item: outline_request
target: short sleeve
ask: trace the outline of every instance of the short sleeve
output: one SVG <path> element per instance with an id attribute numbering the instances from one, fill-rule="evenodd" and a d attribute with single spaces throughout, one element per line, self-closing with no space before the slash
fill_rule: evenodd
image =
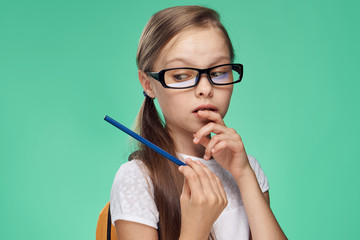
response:
<path id="1" fill-rule="evenodd" d="M 150 180 L 143 170 L 141 161 L 137 160 L 133 160 L 122 164 L 115 176 L 110 195 L 110 207 L 112 224 L 114 224 L 116 220 L 123 220 L 135 222 L 147 225 L 156 229 L 159 217 L 159 214 L 153 196 L 153 188 Z"/>
<path id="2" fill-rule="evenodd" d="M 267 178 L 264 173 L 259 163 L 255 158 L 255 157 L 248 155 L 249 162 L 252 168 L 255 173 L 256 177 L 258 181 L 259 186 L 263 193 L 269 190 L 269 184 Z"/>

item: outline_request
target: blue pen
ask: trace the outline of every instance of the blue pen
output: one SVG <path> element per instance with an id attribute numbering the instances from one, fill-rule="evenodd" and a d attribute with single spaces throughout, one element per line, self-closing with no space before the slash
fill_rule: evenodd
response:
<path id="1" fill-rule="evenodd" d="M 187 165 L 181 161 L 162 149 L 157 146 L 139 135 L 134 132 L 118 122 L 110 117 L 106 115 L 104 119 L 106 121 L 123 131 L 129 135 L 142 143 L 150 148 L 168 159 L 176 164 L 180 166 L 183 165 Z"/>

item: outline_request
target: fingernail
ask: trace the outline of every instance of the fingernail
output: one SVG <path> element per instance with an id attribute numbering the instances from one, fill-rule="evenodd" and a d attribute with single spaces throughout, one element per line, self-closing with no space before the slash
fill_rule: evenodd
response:
<path id="1" fill-rule="evenodd" d="M 194 137 L 193 141 L 195 144 L 196 142 L 197 144 L 198 138 Z"/>

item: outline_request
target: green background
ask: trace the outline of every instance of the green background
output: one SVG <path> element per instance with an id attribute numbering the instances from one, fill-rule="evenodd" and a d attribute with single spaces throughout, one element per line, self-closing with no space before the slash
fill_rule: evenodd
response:
<path id="1" fill-rule="evenodd" d="M 264 1 L 215 0 L 203 1 L 109 1 L 75 0 L 49 1 L 1 0 L 0 5 L 0 211 L 0 239 L 94 239 L 98 214 L 107 201 L 115 173 L 131 151 L 129 138 L 103 120 L 106 113 L 131 128 L 143 98 L 137 75 L 135 59 L 138 40 L 144 26 L 151 15 L 161 9 L 176 5 L 199 4 L 217 9 L 231 36 L 236 52 L 236 62 L 244 63 L 244 79 L 235 89 L 229 112 L 225 119 L 227 125 L 237 130 L 243 139 L 248 153 L 256 157 L 261 164 L 269 180 L 272 210 L 289 239 L 360 239 L 358 228 L 359 202 L 358 172 L 360 167 L 358 150 L 359 122 L 359 79 L 358 75 L 359 53 L 359 4 L 354 1 Z"/>

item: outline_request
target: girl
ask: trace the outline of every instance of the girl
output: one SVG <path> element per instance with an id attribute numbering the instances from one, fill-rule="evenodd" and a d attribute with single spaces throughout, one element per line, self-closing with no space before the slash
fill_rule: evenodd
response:
<path id="1" fill-rule="evenodd" d="M 186 163 L 188 165 L 179 167 L 160 155 L 142 145 L 129 157 L 129 161 L 121 166 L 115 177 L 111 192 L 110 203 L 112 222 L 115 225 L 118 239 L 161 239 L 165 240 L 180 239 L 192 240 L 213 239 L 286 239 L 269 206 L 269 197 L 267 180 L 256 159 L 246 154 L 242 139 L 235 130 L 227 127 L 223 120 L 229 106 L 234 83 L 240 82 L 242 75 L 242 64 L 233 64 L 234 55 L 232 44 L 225 29 L 219 20 L 219 15 L 214 10 L 198 6 L 180 6 L 166 9 L 154 14 L 146 25 L 139 42 L 137 56 L 138 74 L 140 82 L 144 90 L 145 99 L 138 116 L 137 127 L 140 135 Z M 164 117 L 163 123 L 154 105 L 154 98 L 157 99 Z"/>

